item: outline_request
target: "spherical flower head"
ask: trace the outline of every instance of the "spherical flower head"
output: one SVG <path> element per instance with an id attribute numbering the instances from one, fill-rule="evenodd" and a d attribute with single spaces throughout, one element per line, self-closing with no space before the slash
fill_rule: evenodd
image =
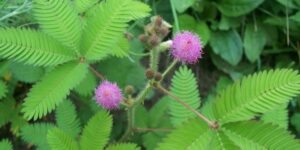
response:
<path id="1" fill-rule="evenodd" d="M 190 32 L 184 31 L 186 32 L 183 32 L 176 34 L 173 40 L 171 47 L 171 53 L 174 58 L 184 63 L 191 64 L 193 64 L 197 62 L 200 57 L 201 59 L 202 51 L 202 45 L 199 37 L 196 35 Z"/>
<path id="2" fill-rule="evenodd" d="M 110 110 L 118 108 L 120 103 L 122 100 L 122 94 L 120 88 L 115 83 L 111 83 L 108 81 L 103 81 L 97 88 L 95 91 L 95 95 L 97 103 L 101 105 L 104 108 Z"/>

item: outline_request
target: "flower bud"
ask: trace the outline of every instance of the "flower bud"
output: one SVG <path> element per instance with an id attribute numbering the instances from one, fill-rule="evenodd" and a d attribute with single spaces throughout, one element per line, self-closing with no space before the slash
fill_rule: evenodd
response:
<path id="1" fill-rule="evenodd" d="M 162 74 L 158 72 L 156 73 L 155 74 L 154 79 L 155 81 L 159 81 L 162 80 Z"/>
<path id="2" fill-rule="evenodd" d="M 147 36 L 145 34 L 141 34 L 139 37 L 139 39 L 142 43 L 146 43 L 147 39 Z"/>
<path id="3" fill-rule="evenodd" d="M 127 85 L 125 88 L 125 93 L 129 95 L 133 94 L 135 90 L 133 86 L 131 85 Z"/>
<path id="4" fill-rule="evenodd" d="M 148 40 L 148 44 L 153 47 L 157 46 L 159 43 L 159 37 L 156 35 L 152 35 Z"/>
<path id="5" fill-rule="evenodd" d="M 151 80 L 152 79 L 154 78 L 155 72 L 150 68 L 149 67 L 146 71 L 145 76 L 146 74 L 147 79 Z"/>

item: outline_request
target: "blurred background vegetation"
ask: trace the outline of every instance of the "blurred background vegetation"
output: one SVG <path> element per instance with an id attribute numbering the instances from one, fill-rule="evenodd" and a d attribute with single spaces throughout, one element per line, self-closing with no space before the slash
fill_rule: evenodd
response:
<path id="1" fill-rule="evenodd" d="M 173 0 L 176 14 L 172 14 L 170 0 L 142 0 L 151 6 L 153 15 L 160 15 L 169 23 L 174 24 L 173 15 L 177 16 L 180 30 L 186 30 L 195 32 L 200 36 L 204 45 L 204 57 L 195 65 L 188 66 L 195 72 L 200 89 L 201 96 L 205 101 L 229 84 L 245 75 L 258 71 L 275 68 L 291 68 L 299 70 L 300 62 L 300 0 Z M 21 103 L 32 84 L 39 80 L 48 69 L 34 67 L 8 61 L 0 60 L 0 99 L 9 99 L 9 101 L 0 100 L 0 138 L 10 138 L 13 142 L 15 147 L 26 147 L 31 150 L 32 145 L 27 145 L 20 139 L 22 128 L 29 123 L 24 120 L 19 112 Z M 99 69 L 109 80 L 117 82 L 123 88 L 129 84 L 135 86 L 138 90 L 143 87 L 145 81 L 144 72 L 148 62 L 147 51 L 137 37 L 144 32 L 144 26 L 149 23 L 150 18 L 132 23 L 127 32 L 130 37 L 130 49 L 128 58 L 110 58 L 100 62 Z M 0 27 L 9 27 L 38 28 L 37 22 L 31 17 L 31 0 L 0 0 Z M 76 104 L 79 109 L 80 118 L 84 123 L 91 116 L 96 108 L 84 99 L 93 98 L 92 93 L 98 82 L 91 73 L 86 80 L 76 88 L 70 97 L 76 100 Z M 139 127 L 157 127 L 162 116 L 156 113 L 159 109 L 162 113 L 165 109 L 163 102 L 151 107 L 162 95 L 151 94 L 145 104 L 149 110 L 140 107 L 136 120 Z M 289 120 L 289 130 L 300 137 L 300 98 L 295 98 L 288 106 Z M 154 148 L 155 144 L 166 133 L 142 133 L 135 136 L 135 141 L 148 149 Z M 112 137 L 119 137 L 124 130 L 126 121 L 125 114 L 121 111 L 114 111 L 114 128 Z M 172 60 L 166 52 L 161 58 L 160 70 L 163 70 Z M 43 121 L 54 121 L 52 116 L 43 119 Z M 170 84 L 170 75 L 165 84 Z M 164 123 L 166 128 L 170 126 L 165 120 Z M 171 33 L 165 40 L 172 38 Z"/>

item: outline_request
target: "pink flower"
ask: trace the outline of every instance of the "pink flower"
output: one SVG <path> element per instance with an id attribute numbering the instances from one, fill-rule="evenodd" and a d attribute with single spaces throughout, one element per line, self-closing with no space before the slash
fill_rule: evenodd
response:
<path id="1" fill-rule="evenodd" d="M 99 104 L 104 108 L 110 110 L 118 108 L 120 103 L 122 100 L 122 94 L 120 88 L 115 83 L 111 83 L 108 81 L 103 81 L 97 88 L 95 91 L 96 100 L 98 104 Z"/>
<path id="2" fill-rule="evenodd" d="M 177 33 L 173 40 L 173 42 L 171 46 L 171 53 L 175 59 L 177 59 L 182 62 L 184 63 L 193 64 L 197 62 L 200 57 L 201 59 L 202 51 L 202 45 L 200 40 L 198 36 L 190 32 L 185 31 L 186 32 Z"/>

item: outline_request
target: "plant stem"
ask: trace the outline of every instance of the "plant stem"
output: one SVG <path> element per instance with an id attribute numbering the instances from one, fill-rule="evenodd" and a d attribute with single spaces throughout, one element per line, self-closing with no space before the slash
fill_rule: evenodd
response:
<path id="1" fill-rule="evenodd" d="M 124 134 L 120 139 L 120 141 L 126 141 L 127 139 L 130 135 L 133 130 L 134 126 L 134 122 L 135 110 L 133 107 L 128 107 L 127 114 L 127 122 L 128 120 L 127 124 L 127 128 Z"/>
<path id="2" fill-rule="evenodd" d="M 162 79 L 173 69 L 176 64 L 177 64 L 178 60 L 175 59 L 168 67 L 163 73 L 162 75 Z"/>
<path id="3" fill-rule="evenodd" d="M 89 66 L 89 68 L 97 77 L 103 81 L 104 79 L 105 81 L 105 77 L 94 68 L 91 66 Z"/>
<path id="4" fill-rule="evenodd" d="M 155 87 L 159 90 L 165 94 L 170 96 L 171 97 L 176 101 L 192 112 L 197 115 L 200 119 L 204 120 L 210 127 L 215 129 L 218 128 L 218 124 L 217 123 L 210 120 L 202 114 L 200 113 L 196 110 L 183 101 L 181 99 L 174 95 L 166 89 L 160 85 L 159 84 Z"/>
<path id="5" fill-rule="evenodd" d="M 136 132 L 168 132 L 172 131 L 172 129 L 166 128 L 133 128 L 132 130 Z"/>
<path id="6" fill-rule="evenodd" d="M 174 4 L 173 0 L 170 0 L 171 7 L 174 21 L 175 23 L 175 32 L 179 32 L 180 30 L 178 19 Z"/>
<path id="7" fill-rule="evenodd" d="M 159 50 L 159 46 L 158 46 L 154 48 L 153 48 L 150 53 L 150 68 L 155 71 L 159 70 L 158 69 L 159 54 L 160 54 Z"/>

